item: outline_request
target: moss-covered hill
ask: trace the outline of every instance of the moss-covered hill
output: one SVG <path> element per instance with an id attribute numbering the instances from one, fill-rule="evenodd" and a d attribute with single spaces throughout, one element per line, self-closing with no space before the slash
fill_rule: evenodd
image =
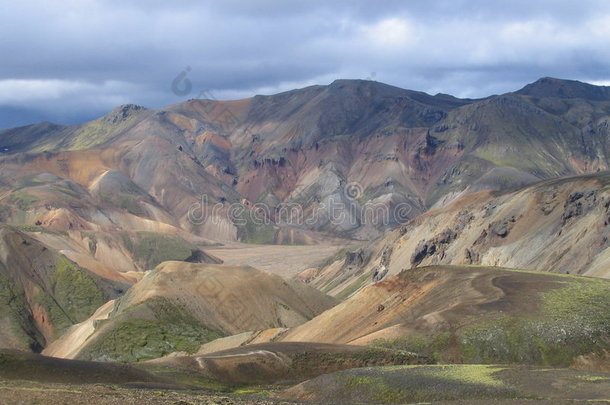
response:
<path id="1" fill-rule="evenodd" d="M 133 403 L 162 404 L 197 403 L 235 405 L 312 403 L 337 404 L 434 403 L 443 404 L 511 405 L 535 403 L 543 405 L 585 403 L 606 403 L 610 398 L 610 375 L 576 370 L 502 365 L 399 366 L 360 368 L 323 375 L 287 389 L 285 383 L 277 385 L 259 384 L 230 384 L 212 380 L 201 373 L 179 365 L 167 365 L 145 364 L 131 365 L 69 360 L 45 357 L 29 353 L 0 350 L 0 403 L 91 404 Z M 372 353 L 356 350 L 342 359 L 359 360 Z M 320 349 L 312 346 L 306 358 L 313 359 L 312 354 L 320 354 Z M 239 371 L 245 374 L 254 372 L 253 368 L 242 367 Z"/>
<path id="2" fill-rule="evenodd" d="M 39 351 L 49 343 L 56 339 L 71 326 L 88 318 L 95 310 L 109 299 L 116 297 L 122 286 L 96 276 L 32 238 L 12 227 L 2 226 L 0 230 L 0 325 L 0 347 L 24 349 Z"/>
<path id="3" fill-rule="evenodd" d="M 164 262 L 148 274 L 116 302 L 106 318 L 94 321 L 92 330 L 88 329 L 89 322 L 82 325 L 84 333 L 77 332 L 63 336 L 51 350 L 59 350 L 66 345 L 77 349 L 72 355 L 80 359 L 114 361 L 137 361 L 153 359 L 178 351 L 193 353 L 203 344 L 220 337 L 248 331 L 296 326 L 318 315 L 336 303 L 334 299 L 306 285 L 293 281 L 287 281 L 278 276 L 263 272 L 247 266 L 235 266 L 178 262 Z M 55 351 L 44 352 L 54 356 Z"/>

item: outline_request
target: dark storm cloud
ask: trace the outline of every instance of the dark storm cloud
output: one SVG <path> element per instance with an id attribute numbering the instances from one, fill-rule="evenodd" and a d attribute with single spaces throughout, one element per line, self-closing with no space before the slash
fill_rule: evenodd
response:
<path id="1" fill-rule="evenodd" d="M 271 93 L 316 83 L 325 84 L 337 78 L 369 78 L 407 88 L 473 97 L 514 90 L 542 76 L 552 76 L 604 83 L 610 81 L 610 3 L 606 1 L 531 0 L 527 1 L 438 0 L 434 1 L 292 1 L 280 0 L 168 1 L 68 0 L 56 2 L 34 1 L 12 2 L 0 0 L 0 128 L 41 118 L 57 121 L 74 122 L 102 114 L 117 105 L 130 102 L 157 107 L 195 96 L 202 90 L 218 98 L 246 97 L 258 93 Z M 188 66 L 193 88 L 191 95 L 178 97 L 170 91 L 172 80 Z"/>

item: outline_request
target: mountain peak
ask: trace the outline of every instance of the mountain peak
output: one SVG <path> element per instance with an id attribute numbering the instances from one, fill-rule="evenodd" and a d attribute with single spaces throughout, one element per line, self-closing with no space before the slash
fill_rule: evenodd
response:
<path id="1" fill-rule="evenodd" d="M 146 108 L 140 105 L 132 104 L 124 104 L 113 109 L 110 113 L 103 117 L 103 120 L 113 123 L 117 123 L 122 121 L 134 115 L 146 110 Z"/>
<path id="2" fill-rule="evenodd" d="M 550 77 L 543 77 L 519 90 L 516 94 L 539 97 L 554 97 L 566 99 L 573 98 L 579 98 L 597 101 L 610 101 L 610 87 L 598 86 L 574 80 L 566 80 Z"/>
<path id="3" fill-rule="evenodd" d="M 365 88 L 376 89 L 393 92 L 395 93 L 400 92 L 407 92 L 409 91 L 395 86 L 376 81 L 359 79 L 337 79 L 332 82 L 327 88 L 334 90 L 339 89 L 348 89 Z"/>

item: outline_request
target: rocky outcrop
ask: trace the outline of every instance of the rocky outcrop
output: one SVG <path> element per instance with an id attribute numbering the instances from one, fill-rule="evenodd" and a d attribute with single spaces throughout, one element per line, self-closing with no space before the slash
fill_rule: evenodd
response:
<path id="1" fill-rule="evenodd" d="M 597 205 L 597 190 L 588 190 L 586 191 L 582 191 L 571 193 L 567 198 L 564 204 L 564 211 L 561 217 L 564 225 L 574 218 L 587 213 Z"/>
<path id="2" fill-rule="evenodd" d="M 104 117 L 105 121 L 112 124 L 117 124 L 125 120 L 131 116 L 139 113 L 146 110 L 146 108 L 142 106 L 133 104 L 126 104 L 120 106 L 116 108 L 110 113 Z"/>
<path id="3" fill-rule="evenodd" d="M 361 248 L 355 251 L 349 251 L 345 253 L 345 258 L 342 270 L 346 270 L 350 271 L 356 268 L 360 268 L 364 266 L 368 261 L 369 257 L 369 253 L 368 253 L 363 249 Z"/>
<path id="4" fill-rule="evenodd" d="M 501 238 L 505 238 L 509 233 L 516 221 L 515 215 L 510 217 L 499 221 L 492 222 L 489 226 L 490 231 L 495 235 Z"/>
<path id="5" fill-rule="evenodd" d="M 372 278 L 373 282 L 377 282 L 382 280 L 386 275 L 388 271 L 390 264 L 391 260 L 391 256 L 393 252 L 393 246 L 386 246 L 383 250 L 380 255 L 380 260 L 378 266 L 374 268 Z"/>
<path id="6" fill-rule="evenodd" d="M 183 261 L 193 263 L 201 263 L 222 264 L 223 262 L 221 259 L 197 249 L 198 250 L 192 250 L 192 254 Z"/>
<path id="7" fill-rule="evenodd" d="M 446 229 L 429 240 L 421 241 L 416 248 L 411 257 L 411 266 L 417 266 L 425 259 L 429 257 L 436 256 L 441 260 L 444 258 L 444 253 L 451 243 L 457 238 L 459 233 L 475 218 L 474 215 L 466 210 L 462 210 L 456 215 L 453 227 Z"/>
<path id="8" fill-rule="evenodd" d="M 454 241 L 457 236 L 457 231 L 450 229 L 446 229 L 445 231 L 426 241 L 422 241 L 417 247 L 411 257 L 411 264 L 415 266 L 419 265 L 423 260 L 434 255 L 438 255 L 442 259 L 445 251 L 450 243 Z"/>

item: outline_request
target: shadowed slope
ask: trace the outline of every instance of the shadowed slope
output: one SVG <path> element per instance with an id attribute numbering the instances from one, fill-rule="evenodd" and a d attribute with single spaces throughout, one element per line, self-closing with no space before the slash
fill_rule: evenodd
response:
<path id="1" fill-rule="evenodd" d="M 219 381 L 231 384 L 271 383 L 293 381 L 301 381 L 319 375 L 339 370 L 359 367 L 401 364 L 428 364 L 431 360 L 413 353 L 389 349 L 373 348 L 351 345 L 340 345 L 320 343 L 286 342 L 277 342 L 273 343 L 255 344 L 206 354 L 189 356 L 173 356 L 151 361 L 145 364 L 181 369 Z"/>
<path id="2" fill-rule="evenodd" d="M 97 277 L 51 249 L 26 235 L 10 227 L 2 226 L 0 230 L 0 303 L 0 347 L 7 348 L 27 349 L 38 351 L 57 338 L 71 325 L 86 320 L 101 304 L 121 293 L 126 286 Z"/>

